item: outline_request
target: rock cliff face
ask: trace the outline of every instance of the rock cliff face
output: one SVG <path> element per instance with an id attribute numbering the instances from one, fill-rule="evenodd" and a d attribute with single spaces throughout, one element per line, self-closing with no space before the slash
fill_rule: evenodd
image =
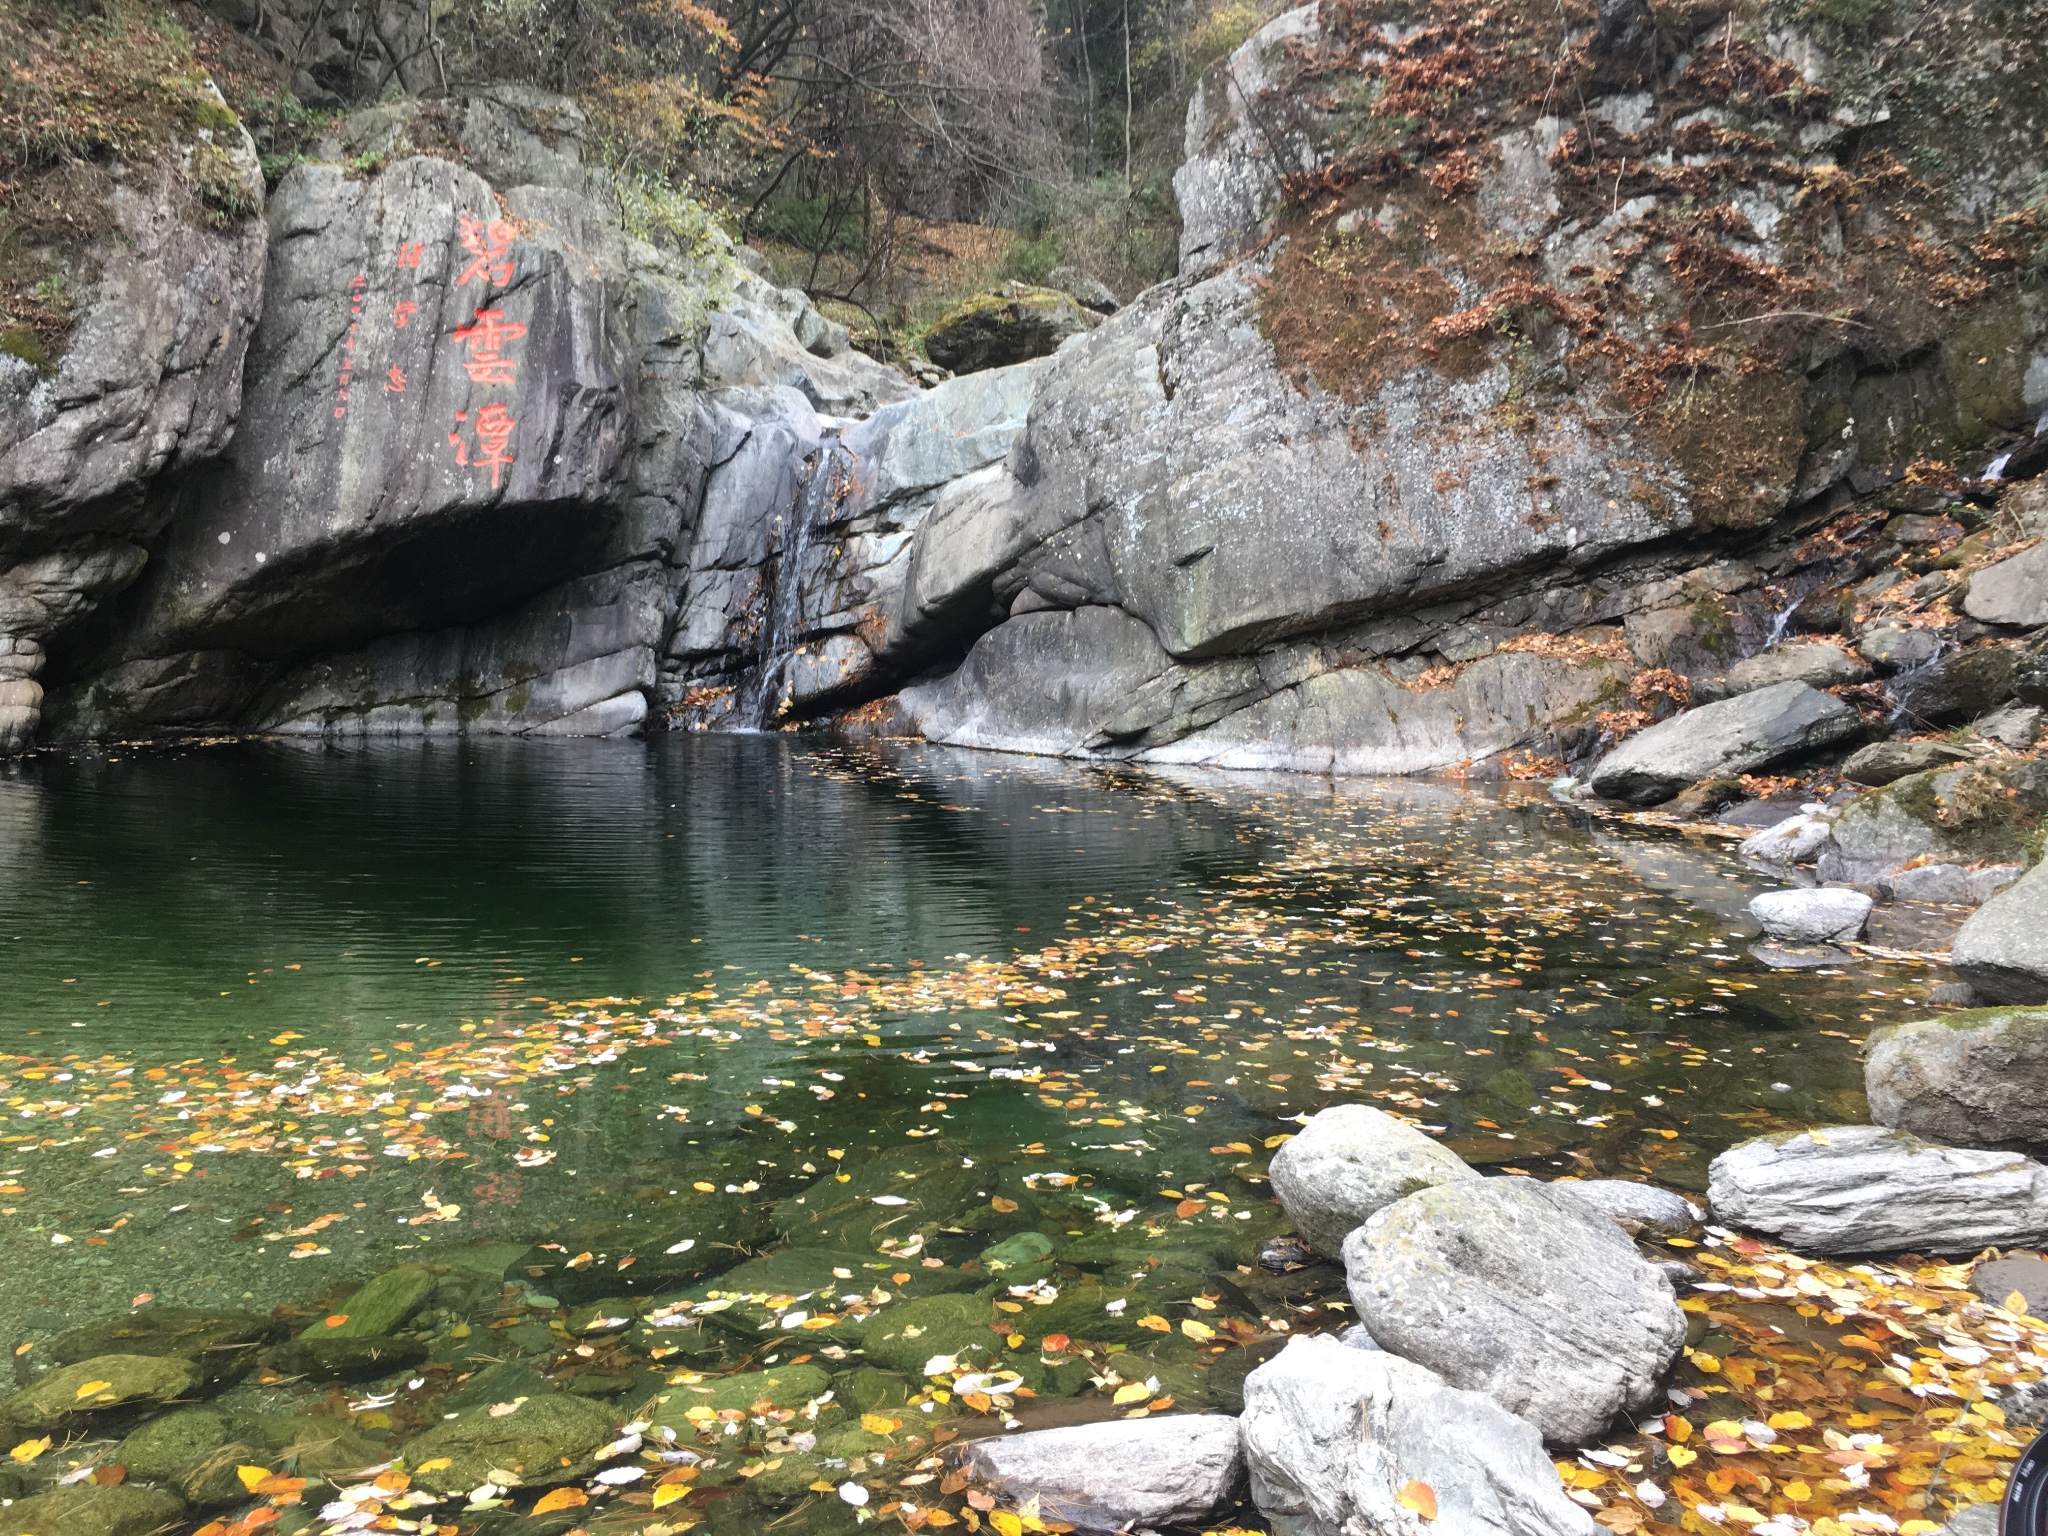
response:
<path id="1" fill-rule="evenodd" d="M 805 299 L 752 276 L 714 235 L 685 248 L 635 238 L 570 104 L 510 88 L 361 111 L 276 189 L 265 217 L 224 231 L 164 230 L 109 271 L 60 375 L 0 392 L 0 733 L 53 740 L 231 729 L 331 735 L 754 728 L 810 719 L 1008 751 L 1342 773 L 1591 766 L 1622 737 L 1696 700 L 1748 720 L 1784 689 L 1832 691 L 1824 732 L 1762 723 L 1726 763 L 1656 765 L 1632 796 L 1853 745 L 1894 710 L 1959 722 L 2026 691 L 2033 618 L 2022 487 L 1972 475 L 2039 473 L 2048 368 L 2040 290 L 2021 279 L 2039 241 L 2036 43 L 1932 11 L 1875 73 L 1839 23 L 1691 8 L 1604 30 L 1570 8 L 1419 0 L 1405 7 L 1306 6 L 1278 17 L 1204 81 L 1188 117 L 1181 274 L 1034 362 L 967 375 L 927 391 L 859 354 Z M 1997 72 L 2011 110 L 1986 115 L 1974 86 Z M 1839 636 L 1829 658 L 1782 644 L 1803 630 Z"/>

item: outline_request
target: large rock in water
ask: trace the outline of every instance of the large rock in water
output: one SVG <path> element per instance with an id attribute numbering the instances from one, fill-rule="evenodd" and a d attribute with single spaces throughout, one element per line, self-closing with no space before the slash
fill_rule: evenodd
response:
<path id="1" fill-rule="evenodd" d="M 1091 1533 L 1123 1532 L 1136 1527 L 1198 1524 L 1234 1504 L 1245 1474 L 1237 1419 L 1204 1415 L 1080 1425 L 973 1441 L 962 1459 L 966 1470 L 1013 1508 L 1037 1495 L 1042 1514 Z"/>
<path id="2" fill-rule="evenodd" d="M 1480 1176 L 1453 1153 L 1407 1123 L 1370 1106 L 1351 1104 L 1321 1110 L 1275 1153 L 1268 1173 L 1275 1193 L 1299 1234 L 1324 1256 L 1337 1257 L 1350 1233 L 1376 1212 L 1417 1191 L 1450 1182 L 1476 1179 Z"/>
<path id="3" fill-rule="evenodd" d="M 1749 909 L 1768 937 L 1784 943 L 1807 944 L 1857 939 L 1861 935 L 1874 904 L 1872 898 L 1857 891 L 1840 889 L 1799 889 L 1765 892 L 1752 899 Z"/>
<path id="4" fill-rule="evenodd" d="M 1453 1385 L 1481 1392 L 1533 1423 L 1551 1442 L 1576 1443 L 1598 1434 L 1620 1412 L 1644 1407 L 1685 1340 L 1686 1325 L 1667 1281 L 1612 1220 L 1529 1180 L 1506 1177 L 1442 1185 L 1410 1196 L 1375 1215 L 1347 1239 L 1343 1252 L 1352 1300 L 1368 1331 L 1384 1348 L 1432 1369 Z"/>
<path id="5" fill-rule="evenodd" d="M 1278 1532 L 1291 1536 L 1352 1536 L 1355 1532 L 1413 1533 L 1429 1529 L 1445 1536 L 1597 1536 L 1598 1526 L 1565 1493 L 1536 1428 L 1481 1393 L 1451 1387 L 1432 1371 L 1394 1355 L 1350 1349 L 1327 1335 L 1291 1339 L 1281 1353 L 1246 1377 L 1241 1425 L 1254 1502 Z M 1427 1483 L 1436 1496 L 1435 1518 L 1425 1525 L 1400 1500 L 1409 1482 Z"/>
<path id="6" fill-rule="evenodd" d="M 416 1468 L 414 1482 L 438 1493 L 466 1492 L 493 1478 L 496 1468 L 513 1473 L 522 1486 L 547 1487 L 582 1479 L 597 1467 L 596 1452 L 613 1439 L 617 1421 L 607 1409 L 582 1398 L 551 1392 L 527 1398 L 509 1413 L 497 1414 L 482 1406 L 434 1425 L 408 1443 L 408 1459 Z"/>
<path id="7" fill-rule="evenodd" d="M 1963 1254 L 1991 1245 L 2038 1243 L 2048 1236 L 2048 1168 L 2012 1152 L 1972 1150 L 1933 1145 L 1902 1131 L 1873 1126 L 1840 1126 L 1746 1142 L 1718 1156 L 1711 1165 L 1709 1198 L 1717 1220 L 1765 1233 L 1805 1252 L 1842 1253 L 1912 1251 Z"/>
<path id="8" fill-rule="evenodd" d="M 157 1536 L 176 1522 L 185 1509 L 181 1501 L 169 1492 L 126 1485 L 108 1486 L 84 1485 L 57 1489 L 15 1503 L 6 1510 L 5 1521 L 9 1536 L 116 1536 Z"/>
<path id="9" fill-rule="evenodd" d="M 1865 1065 L 1865 1083 L 1873 1122 L 1932 1140 L 1962 1145 L 2048 1143 L 2048 1009 L 1990 1009 L 1954 1012 L 1872 1032 Z"/>
<path id="10" fill-rule="evenodd" d="M 1692 784 L 1711 777 L 1744 773 L 1844 740 L 1861 730 L 1860 717 L 1852 707 L 1801 682 L 1790 680 L 1696 709 L 1650 727 L 1627 740 L 1601 760 L 1587 780 L 1595 794 L 1643 805 L 1665 800 Z"/>
<path id="11" fill-rule="evenodd" d="M 1988 901 L 1963 926 L 1952 943 L 1951 964 L 1978 993 L 1992 1001 L 2031 1004 L 2048 1002 L 2048 863 L 2043 863 Z"/>
<path id="12" fill-rule="evenodd" d="M 68 1428 L 108 1416 L 119 1418 L 136 1410 L 158 1407 L 187 1395 L 201 1382 L 201 1372 L 191 1362 L 171 1356 L 114 1355 L 98 1356 L 51 1371 L 0 1403 L 0 1422 L 26 1429 L 50 1430 Z"/>

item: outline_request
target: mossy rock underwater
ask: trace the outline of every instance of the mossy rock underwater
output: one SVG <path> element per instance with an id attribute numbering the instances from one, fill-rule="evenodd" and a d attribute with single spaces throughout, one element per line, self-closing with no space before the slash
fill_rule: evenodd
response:
<path id="1" fill-rule="evenodd" d="M 10 1506 L 5 1515 L 6 1536 L 154 1536 L 174 1523 L 185 1510 L 180 1500 L 169 1492 L 129 1485 L 105 1486 L 89 1484 L 52 1490 Z"/>
<path id="2" fill-rule="evenodd" d="M 415 1483 L 439 1494 L 465 1493 L 488 1481 L 503 1483 L 502 1473 L 510 1473 L 520 1487 L 546 1487 L 583 1479 L 597 1468 L 596 1453 L 615 1437 L 617 1421 L 609 1410 L 582 1398 L 549 1392 L 518 1402 L 507 1412 L 493 1414 L 492 1407 L 475 1408 L 432 1427 L 406 1445 L 406 1455 Z"/>
<path id="3" fill-rule="evenodd" d="M 204 1386 L 213 1387 L 237 1380 L 253 1366 L 261 1349 L 283 1336 L 287 1328 L 267 1315 L 171 1306 L 154 1307 L 75 1328 L 57 1336 L 39 1351 L 41 1357 L 59 1366 L 107 1355 L 139 1355 L 183 1358 L 198 1366 Z"/>
<path id="4" fill-rule="evenodd" d="M 170 1403 L 195 1390 L 201 1378 L 197 1366 L 176 1357 L 112 1355 L 93 1358 L 48 1372 L 31 1385 L 0 1404 L 0 1421 L 20 1428 L 38 1430 L 63 1429 Z"/>
<path id="5" fill-rule="evenodd" d="M 422 1265 L 403 1265 L 378 1275 L 355 1292 L 337 1312 L 309 1326 L 301 1336 L 308 1339 L 364 1338 L 383 1337 L 393 1333 L 423 1306 L 434 1290 L 436 1278 L 432 1271 Z"/>

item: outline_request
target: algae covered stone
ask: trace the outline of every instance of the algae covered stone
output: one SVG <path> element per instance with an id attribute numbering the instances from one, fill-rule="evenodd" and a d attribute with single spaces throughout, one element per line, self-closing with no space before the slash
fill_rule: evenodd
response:
<path id="1" fill-rule="evenodd" d="M 67 1488 L 59 1488 L 15 1504 L 6 1510 L 4 1528 L 8 1536 L 157 1536 L 184 1512 L 184 1504 L 168 1492 L 125 1484 L 107 1487 L 88 1484 Z"/>
<path id="2" fill-rule="evenodd" d="M 582 1398 L 550 1392 L 518 1403 L 508 1412 L 496 1415 L 486 1406 L 435 1425 L 406 1445 L 407 1460 L 415 1467 L 414 1482 L 436 1493 L 466 1492 L 486 1482 L 541 1488 L 581 1479 L 597 1468 L 596 1453 L 615 1437 L 617 1422 L 609 1410 Z"/>
<path id="3" fill-rule="evenodd" d="M 168 1414 L 145 1423 L 122 1441 L 111 1458 L 127 1467 L 129 1476 L 148 1481 L 169 1481 L 228 1445 L 234 1434 L 227 1416 L 207 1409 L 188 1409 Z"/>
<path id="4" fill-rule="evenodd" d="M 428 1345 L 417 1338 L 386 1336 L 313 1338 L 303 1336 L 269 1350 L 263 1358 L 267 1372 L 318 1382 L 353 1382 L 370 1380 L 421 1364 L 427 1359 Z"/>
<path id="5" fill-rule="evenodd" d="M 1088 329 L 1094 320 L 1070 295 L 1055 289 L 1009 284 L 1003 293 L 981 295 L 965 301 L 940 319 L 925 338 L 925 350 L 931 361 L 960 375 L 1019 363 L 1054 352 L 1063 341 Z"/>
<path id="6" fill-rule="evenodd" d="M 253 1365 L 262 1347 L 283 1336 L 284 1326 L 265 1315 L 174 1306 L 154 1306 L 63 1332 L 37 1353 L 57 1365 L 70 1365 L 96 1356 L 129 1355 L 174 1356 L 192 1361 L 200 1370 L 204 1384 L 210 1386 L 236 1380 Z"/>
<path id="7" fill-rule="evenodd" d="M 928 1362 L 938 1355 L 958 1359 L 963 1368 L 987 1363 L 1000 1343 L 989 1327 L 994 1314 L 989 1302 L 976 1294 L 954 1294 L 919 1299 L 890 1306 L 870 1326 L 863 1347 L 870 1362 L 921 1380 Z"/>
<path id="8" fill-rule="evenodd" d="M 301 1336 L 308 1339 L 369 1338 L 390 1335 L 423 1306 L 433 1290 L 436 1276 L 422 1265 L 404 1265 L 382 1273 L 361 1287 L 337 1312 L 307 1328 Z"/>
<path id="9" fill-rule="evenodd" d="M 0 1405 L 0 1420 L 28 1429 L 61 1428 L 104 1414 L 169 1403 L 191 1392 L 200 1382 L 200 1372 L 192 1363 L 176 1357 L 105 1355 L 53 1370 Z"/>

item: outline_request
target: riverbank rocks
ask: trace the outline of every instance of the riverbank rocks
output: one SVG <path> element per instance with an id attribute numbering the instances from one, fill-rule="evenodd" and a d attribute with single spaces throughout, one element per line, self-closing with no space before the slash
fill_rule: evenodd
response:
<path id="1" fill-rule="evenodd" d="M 1095 317 L 1066 292 L 1011 282 L 1001 292 L 970 298 L 940 319 L 925 338 L 925 351 L 932 362 L 959 375 L 1012 365 L 1050 354 L 1067 338 L 1089 329 Z"/>
<path id="2" fill-rule="evenodd" d="M 1786 867 L 1811 862 L 1827 844 L 1832 830 L 1832 820 L 1825 815 L 1803 813 L 1775 823 L 1745 839 L 1739 847 L 1742 857 Z"/>
<path id="3" fill-rule="evenodd" d="M 1724 696 L 1731 697 L 1796 680 L 1818 690 L 1867 679 L 1869 670 L 1840 646 L 1819 642 L 1786 644 L 1744 659 L 1728 669 L 1717 686 Z"/>
<path id="4" fill-rule="evenodd" d="M 1815 870 L 1823 881 L 1867 882 L 1910 862 L 1974 865 L 2026 862 L 2030 844 L 2048 812 L 2048 763 L 2009 760 L 1963 763 L 1906 776 L 1847 803 L 1836 812 L 1830 842 L 1820 851 Z"/>
<path id="5" fill-rule="evenodd" d="M 2048 543 L 2039 545 L 1980 570 L 1972 576 L 1962 606 L 1967 616 L 1987 624 L 2031 628 L 2048 625 Z"/>
<path id="6" fill-rule="evenodd" d="M 1804 1252 L 1831 1254 L 1903 1251 L 1968 1254 L 1988 1245 L 2040 1242 L 2048 1233 L 2048 1169 L 2016 1153 L 1937 1146 L 1905 1132 L 1877 1126 L 1840 1126 L 1748 1141 L 1713 1159 L 1708 1195 L 1717 1221 L 1762 1232 Z"/>
<path id="7" fill-rule="evenodd" d="M 200 1382 L 200 1371 L 192 1363 L 175 1357 L 128 1355 L 100 1356 L 51 1371 L 0 1404 L 0 1423 L 31 1429 L 66 1428 L 125 1410 L 160 1406 L 189 1394 Z"/>
<path id="8" fill-rule="evenodd" d="M 1882 787 L 1902 778 L 1968 759 L 1969 753 L 1944 741 L 1878 741 L 1860 748 L 1846 759 L 1842 768 L 1843 777 L 1851 782 L 1869 787 Z"/>
<path id="9" fill-rule="evenodd" d="M 499 1413 L 502 1403 L 470 1410 L 431 1427 L 406 1445 L 415 1483 L 437 1493 L 465 1493 L 488 1481 L 504 1484 L 503 1473 L 512 1472 L 519 1486 L 544 1487 L 580 1480 L 597 1468 L 596 1452 L 612 1440 L 616 1422 L 609 1410 L 581 1398 L 551 1392 L 515 1402 L 510 1412 Z"/>
<path id="10" fill-rule="evenodd" d="M 1327 1336 L 1293 1338 L 1275 1359 L 1255 1369 L 1246 1379 L 1241 1424 L 1253 1500 L 1275 1529 L 1291 1536 L 1346 1536 L 1361 1531 L 1400 1536 L 1598 1536 L 1598 1526 L 1565 1493 L 1536 1428 L 1481 1393 L 1453 1388 L 1428 1369 L 1391 1354 L 1354 1350 Z M 1435 1518 L 1425 1524 L 1400 1498 L 1410 1482 L 1426 1483 L 1436 1496 Z"/>
<path id="11" fill-rule="evenodd" d="M 1611 1218 L 1531 1180 L 1500 1178 L 1438 1185 L 1386 1207 L 1346 1239 L 1343 1252 L 1352 1300 L 1369 1333 L 1386 1349 L 1434 1370 L 1453 1386 L 1482 1392 L 1535 1425 L 1551 1442 L 1576 1443 L 1599 1433 L 1618 1413 L 1648 1404 L 1685 1338 L 1685 1322 L 1666 1280 Z"/>
<path id="12" fill-rule="evenodd" d="M 1404 1122 L 1373 1107 L 1353 1104 L 1335 1106 L 1317 1113 L 1274 1155 L 1269 1172 L 1273 1190 L 1298 1232 L 1319 1252 L 1332 1257 L 1339 1254 L 1349 1233 L 1376 1212 L 1406 1196 L 1438 1184 L 1479 1178 L 1476 1172 L 1446 1148 Z"/>
<path id="13" fill-rule="evenodd" d="M 1960 928 L 1951 950 L 1951 964 L 1980 995 L 1989 1001 L 2031 1004 L 2048 1003 L 2048 864 L 2040 865 L 1988 901 Z"/>
<path id="14" fill-rule="evenodd" d="M 2048 1143 L 2048 1009 L 1982 1009 L 1956 1012 L 1875 1031 L 1870 1039 L 1864 1077 L 1874 1122 L 1932 1140 L 1963 1145 Z"/>
<path id="15" fill-rule="evenodd" d="M 1042 1515 L 1072 1524 L 1079 1532 L 1120 1532 L 1139 1527 L 1196 1524 L 1232 1505 L 1245 1479 L 1238 1420 L 1220 1415 L 1187 1415 L 1064 1427 L 983 1440 L 970 1444 L 961 1460 L 965 1471 L 1009 1506 L 1021 1505 L 1037 1494 Z"/>
<path id="16" fill-rule="evenodd" d="M 1785 943 L 1810 944 L 1856 939 L 1861 935 L 1874 903 L 1871 897 L 1852 890 L 1832 889 L 1802 889 L 1765 892 L 1750 901 L 1750 911 L 1769 938 Z"/>
<path id="17" fill-rule="evenodd" d="M 1694 710 L 1652 726 L 1627 740 L 1599 762 L 1587 781 L 1595 794 L 1638 805 L 1666 800 L 1692 784 L 1711 777 L 1745 773 L 1844 740 L 1862 730 L 1860 718 L 1852 707 L 1799 681 L 1786 681 Z"/>

